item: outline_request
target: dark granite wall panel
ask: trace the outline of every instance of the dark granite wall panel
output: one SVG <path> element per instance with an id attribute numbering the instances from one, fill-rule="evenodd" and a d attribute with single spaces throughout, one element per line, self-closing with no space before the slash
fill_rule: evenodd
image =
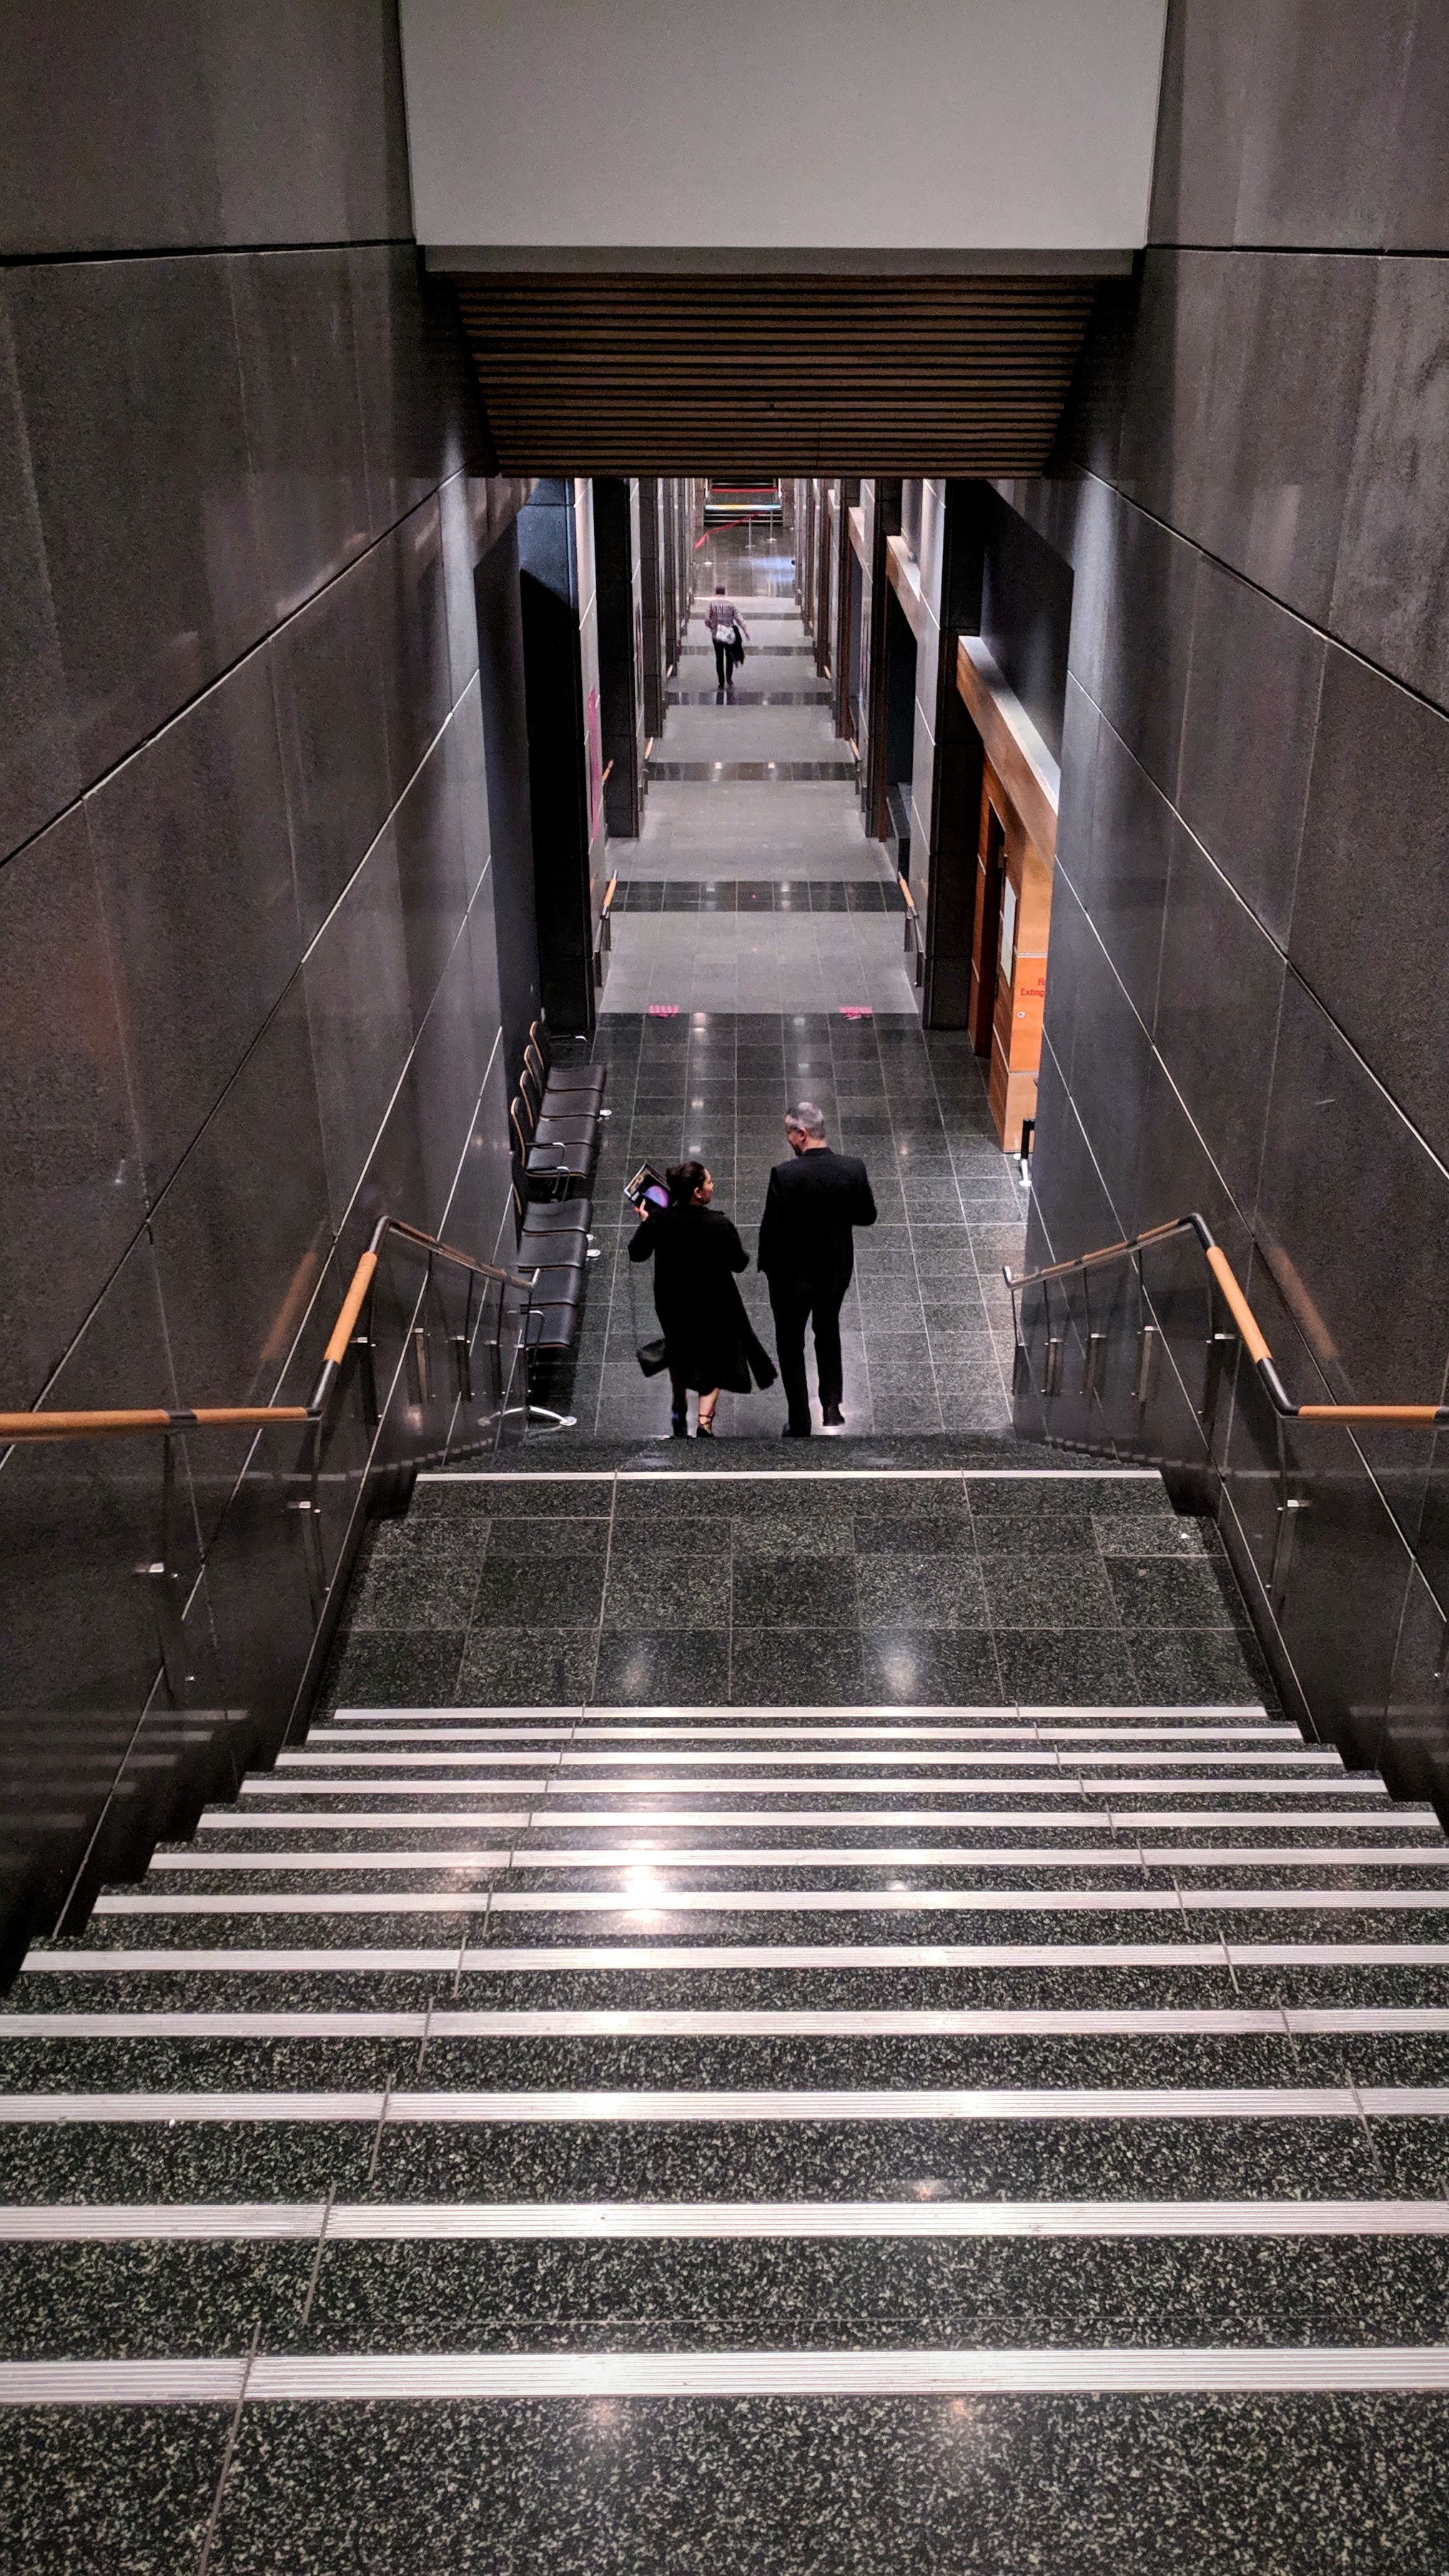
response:
<path id="1" fill-rule="evenodd" d="M 1325 652 L 1318 633 L 1204 555 L 1199 558 L 1177 803 L 1189 827 L 1278 943 L 1284 944 L 1290 920 Z"/>
<path id="2" fill-rule="evenodd" d="M 348 253 L 336 249 L 277 253 L 266 259 L 242 257 L 229 262 L 244 409 L 272 618 L 284 617 L 359 554 L 369 539 L 368 498 Z"/>
<path id="3" fill-rule="evenodd" d="M 1329 620 L 1335 634 L 1441 705 L 1449 698 L 1449 639 L 1444 612 L 1449 553 L 1443 498 L 1449 467 L 1449 408 L 1445 394 L 1444 344 L 1449 265 L 1439 259 L 1390 259 L 1376 263 L 1373 316 Z"/>
<path id="4" fill-rule="evenodd" d="M 495 857 L 492 873 L 506 1080 L 516 1082 L 528 1029 L 540 1006 L 538 945 L 533 878 L 533 853 L 517 528 L 514 523 L 478 566 L 475 582 L 480 662 L 479 674 L 488 803 Z"/>
<path id="5" fill-rule="evenodd" d="M 1370 24 L 1352 0 L 1264 0 L 1258 11 L 1234 235 L 1239 243 L 1355 249 L 1374 247 L 1384 240 L 1393 158 L 1415 0 L 1378 0 Z"/>
<path id="6" fill-rule="evenodd" d="M 1437 1154 L 1449 1161 L 1449 1053 L 1446 1049 L 1442 963 L 1449 952 L 1449 718 L 1340 649 L 1329 648 L 1288 948 L 1293 963 Z"/>
<path id="7" fill-rule="evenodd" d="M 67 0 L 17 17 L 7 31 L 5 85 L 0 97 L 0 253 L 34 255 L 387 238 L 411 229 L 397 16 L 386 0 L 348 0 L 340 7 L 298 10 L 290 0 L 250 0 L 245 8 L 215 9 L 205 0 L 149 0 L 145 10 L 109 12 Z M 57 102 L 63 100 L 69 130 L 88 139 L 84 153 L 57 149 Z"/>
<path id="8" fill-rule="evenodd" d="M 157 1197 L 296 970 L 302 949 L 273 693 L 266 654 L 254 653 L 90 792 L 86 807 L 111 940 L 148 1190 Z"/>
<path id="9" fill-rule="evenodd" d="M 479 677 L 476 669 L 466 683 L 442 745 L 453 774 L 459 810 L 464 876 L 469 902 L 490 869 L 492 854 L 492 835 L 487 799 L 486 756 Z"/>
<path id="10" fill-rule="evenodd" d="M 267 1402 L 322 1270 L 332 1233 L 304 994 L 299 979 L 267 1022 L 239 1071 L 162 1196 L 151 1220 L 175 1364 L 185 1401 L 212 1404 Z"/>
<path id="11" fill-rule="evenodd" d="M 1449 200 L 1442 180 L 1449 149 L 1449 20 L 1436 0 L 1417 0 L 1391 175 L 1385 247 L 1404 251 L 1449 250 Z"/>
<path id="12" fill-rule="evenodd" d="M 1206 1145 L 1239 1205 L 1254 1204 L 1284 979 L 1284 957 L 1188 831 L 1179 829 L 1174 836 L 1165 910 L 1153 1036 Z"/>
<path id="13" fill-rule="evenodd" d="M 271 621 L 258 492 L 248 452 L 228 260 L 203 256 L 42 265 L 8 271 L 5 286 L 61 656 L 83 777 L 97 778 L 258 639 Z"/>
<path id="14" fill-rule="evenodd" d="M 0 735 L 0 859 L 25 840 L 76 795 L 80 780 L 25 424 L 16 374 L 7 304 L 0 293 L 0 559 L 5 565 L 4 609 L 0 617 L 0 700 L 7 714 Z"/>
<path id="15" fill-rule="evenodd" d="M 1259 0 L 1216 0 L 1216 5 L 1169 8 L 1153 182 L 1150 237 L 1158 242 L 1230 243 L 1233 238 L 1244 132 L 1248 113 Z"/>
<path id="16" fill-rule="evenodd" d="M 562 1033 L 591 1030 L 594 1016 L 593 922 L 591 917 L 589 788 L 585 662 L 586 623 L 594 617 L 592 565 L 581 564 L 573 478 L 540 482 L 518 524 L 534 861 L 534 887 L 542 1000 L 551 1025 Z"/>
<path id="17" fill-rule="evenodd" d="M 610 772 L 604 787 L 606 827 L 611 838 L 638 838 L 642 820 L 643 782 L 640 674 L 636 666 L 637 495 L 627 478 L 594 478 L 593 499 L 602 747 L 604 765 Z"/>
<path id="18" fill-rule="evenodd" d="M 1202 541 L 1207 549 L 1278 599 L 1321 623 L 1327 618 L 1346 503 L 1373 312 L 1376 266 L 1373 260 L 1297 253 L 1227 257 L 1203 480 Z"/>
<path id="19" fill-rule="evenodd" d="M 385 722 L 392 794 L 395 801 L 404 794 L 443 725 L 451 700 L 448 605 L 438 501 L 436 495 L 413 510 L 385 536 L 379 548 Z"/>
<path id="20" fill-rule="evenodd" d="M 658 477 L 639 478 L 640 587 L 643 640 L 643 719 L 646 738 L 656 738 L 663 733 L 666 713 L 664 690 L 669 655 L 663 629 L 663 485 Z"/>
<path id="21" fill-rule="evenodd" d="M 7 1219 L 0 1288 L 9 1406 L 303 1400 L 357 1256 L 387 1210 L 492 1254 L 507 1212 L 498 920 L 510 921 L 509 985 L 536 995 L 520 661 L 497 653 L 482 691 L 474 578 L 497 549 L 493 627 L 518 626 L 516 516 L 528 487 L 487 479 L 490 445 L 450 293 L 424 277 L 408 226 L 395 11 L 378 0 L 301 13 L 261 0 L 227 13 L 167 0 L 139 26 L 62 9 L 11 49 L 0 107 L 0 246 L 25 255 L 0 285 L 0 677 L 7 713 L 0 753 L 0 1174 Z M 0 1452 L 0 1543 L 17 1574 L 0 1615 L 0 1798 L 36 1821 L 45 1864 L 16 1878 L 0 1851 L 0 1961 L 63 1902 L 98 1818 L 111 1872 L 140 1867 L 160 1819 L 222 1760 L 275 1745 L 304 1686 L 320 1610 L 297 1504 L 299 1435 L 272 1430 L 180 1444 L 168 1553 L 186 1609 L 188 1679 L 163 1679 L 155 1596 L 134 1570 L 162 1552 L 160 1448 L 129 1442 Z M 423 1276 L 411 1255 L 387 1255 L 376 1298 L 378 1429 L 351 1378 L 325 1442 L 321 1532 L 339 1580 L 379 1462 L 447 1436 L 450 1402 L 415 1415 L 388 1403 Z M 89 149 L 56 151 L 55 85 L 62 77 Z M 429 1293 L 428 1326 L 444 1329 L 446 1297 Z"/>
<path id="22" fill-rule="evenodd" d="M 101 1289 L 145 1219 L 142 1165 L 120 1028 L 112 958 L 84 809 L 74 806 L 0 870 L 0 1193 L 5 1209 L 5 1257 L 0 1295 L 1 1403 L 8 1409 L 28 1405 L 59 1364 Z"/>
<path id="23" fill-rule="evenodd" d="M 308 954 L 303 972 L 333 1223 L 340 1226 L 406 1063 L 413 1032 L 395 831 L 391 826 L 380 835 Z"/>
<path id="24" fill-rule="evenodd" d="M 1155 1011 L 1168 878 L 1180 826 L 1172 807 L 1105 720 L 1099 730 L 1090 861 L 1077 887 L 1096 924 L 1105 949 L 1138 1015 L 1150 1029 Z"/>
<path id="25" fill-rule="evenodd" d="M 493 458 L 470 355 L 460 333 L 456 305 L 445 282 L 427 275 L 412 244 L 382 244 L 353 247 L 349 260 L 371 528 L 375 535 L 417 507 L 458 471 L 487 472 Z"/>
<path id="26" fill-rule="evenodd" d="M 1290 1390 L 1302 1399 L 1438 1400 L 1449 1372 L 1449 1115 L 1441 967 L 1449 932 L 1449 649 L 1444 642 L 1445 276 L 1443 249 L 1449 34 L 1431 0 L 1394 0 L 1370 16 L 1347 0 L 1171 0 L 1149 247 L 1124 335 L 1121 297 L 1106 291 L 1062 435 L 1062 476 L 1000 490 L 1074 568 L 1052 975 L 1034 1167 L 1033 1254 L 1059 1258 L 1199 1206 L 1250 1288 Z M 1281 1498 L 1273 1421 L 1251 1376 L 1207 1369 L 1201 1265 L 1181 1250 L 1148 1256 L 1146 1289 L 1169 1346 L 1151 1405 L 1106 1427 L 1197 1472 L 1227 1461 L 1222 1523 L 1289 1701 L 1417 1790 L 1449 1794 L 1449 1730 L 1429 1686 L 1449 1610 L 1442 1461 L 1423 1432 L 1297 1430 L 1287 1445 L 1298 1515 L 1289 1579 L 1267 1597 Z M 1117 386 L 1115 432 L 1100 396 Z"/>
<path id="27" fill-rule="evenodd" d="M 988 486 L 984 493 L 980 633 L 1056 759 L 1060 759 L 1072 591 L 1070 574 L 1060 555 Z"/>
<path id="28" fill-rule="evenodd" d="M 384 708 L 382 612 L 383 555 L 375 548 L 285 624 L 272 641 L 269 658 L 278 718 L 298 905 L 304 939 L 314 938 L 391 810 L 392 796 Z"/>

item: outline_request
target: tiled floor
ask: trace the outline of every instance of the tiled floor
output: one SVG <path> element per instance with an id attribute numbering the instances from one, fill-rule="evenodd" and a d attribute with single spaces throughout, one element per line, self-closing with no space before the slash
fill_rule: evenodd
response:
<path id="1" fill-rule="evenodd" d="M 701 912 L 622 917 L 613 931 L 613 953 L 605 990 L 603 1020 L 648 1010 L 654 1006 L 776 1016 L 793 1004 L 815 1015 L 845 1008 L 869 1009 L 880 1018 L 914 1022 L 913 997 L 904 962 L 900 920 L 857 913 L 708 914 Z"/>
<path id="2" fill-rule="evenodd" d="M 632 1352 L 654 1328 L 647 1280 L 625 1262 L 620 1185 L 637 1164 L 702 1155 L 751 1252 L 772 1164 L 784 1157 L 783 1110 L 803 1095 L 825 1109 L 832 1141 L 867 1160 L 880 1224 L 858 1238 L 857 1279 L 843 1309 L 847 1433 L 1005 1429 L 1012 1325 L 1000 1265 L 1022 1259 L 1025 1199 L 986 1110 L 984 1071 L 961 1034 L 923 1033 L 904 955 L 901 894 L 882 845 L 867 840 L 851 783 L 721 779 L 714 783 L 654 780 L 640 841 L 611 848 L 621 880 L 595 1054 L 610 1066 L 609 1121 L 592 1192 L 600 1245 L 575 1353 L 538 1382 L 540 1400 L 575 1414 L 581 1434 L 668 1432 L 668 1381 L 644 1381 Z M 711 536 L 701 567 L 699 609 L 711 595 L 716 562 L 752 633 L 752 655 L 771 653 L 768 683 L 754 657 L 742 677 L 806 701 L 765 707 L 708 690 L 713 657 L 697 610 L 658 755 L 699 762 L 816 761 L 839 748 L 817 697 L 813 653 L 787 589 L 788 558 L 757 528 L 751 556 L 733 532 Z M 778 1430 L 784 1407 L 776 1393 L 721 1400 L 720 1435 Z M 763 1283 L 751 1272 L 743 1290 L 768 1347 L 774 1344 Z"/>
<path id="3" fill-rule="evenodd" d="M 313 1728 L 16 1978 L 0 2031 L 0 2565 L 56 2576 L 592 2576 L 1346 2576 L 1424 2576 L 1448 2566 L 1445 2119 L 1449 2104 L 1449 1848 L 1435 1818 L 1301 1737 L 1272 1701 L 1214 1531 L 1171 1510 L 1158 1477 L 1040 1451 L 1003 1435 L 1009 1320 L 996 1265 L 1020 1247 L 1020 1212 L 965 1044 L 896 1020 L 788 1013 L 605 1021 L 613 1107 L 597 1183 L 604 1258 L 586 1316 L 580 1409 L 629 1443 L 555 1439 L 483 1474 L 422 1480 L 406 1518 L 373 1527 Z M 884 1223 L 862 1239 L 847 1366 L 855 1440 L 645 1445 L 619 1252 L 618 1184 L 633 1157 L 704 1152 L 750 1234 L 787 1097 L 809 1090 L 871 1165 Z"/>
<path id="4" fill-rule="evenodd" d="M 877 880 L 772 879 L 631 879 L 621 875 L 617 883 L 613 909 L 616 920 L 623 913 L 699 912 L 873 913 L 905 917 L 905 901 L 898 884 Z"/>
<path id="5" fill-rule="evenodd" d="M 1014 1168 L 1000 1152 L 985 1103 L 983 1071 L 963 1035 L 923 1033 L 913 1019 L 843 1020 L 838 1014 L 682 1012 L 673 1020 L 617 1015 L 601 1021 L 594 1054 L 609 1065 L 608 1120 L 593 1182 L 594 1228 L 604 1257 L 592 1266 L 578 1340 L 570 1359 L 537 1377 L 539 1400 L 577 1415 L 579 1433 L 624 1437 L 668 1430 L 668 1380 L 645 1380 L 634 1358 L 635 1343 L 655 1331 L 647 1277 L 624 1257 L 634 1221 L 621 1196 L 623 1181 L 646 1159 L 658 1166 L 699 1154 L 715 1175 L 716 1203 L 734 1217 L 752 1256 L 771 1166 L 786 1155 L 782 1116 L 789 1102 L 808 1096 L 825 1112 L 832 1141 L 866 1160 L 880 1221 L 857 1237 L 857 1275 L 842 1312 L 847 1433 L 1006 1430 L 1012 1339 L 1011 1310 L 1000 1267 L 1022 1261 L 1025 1200 Z M 720 1400 L 719 1435 L 776 1433 L 785 1416 L 778 1390 Z M 764 1284 L 752 1268 L 740 1285 L 768 1348 L 774 1339 Z M 866 918 L 863 926 L 899 936 L 897 921 Z"/>
<path id="6" fill-rule="evenodd" d="M 610 863 L 632 879 L 651 877 L 813 877 L 881 880 L 889 874 L 882 846 L 865 839 L 853 789 L 846 785 L 810 783 L 779 784 L 731 782 L 723 786 L 663 783 L 650 789 L 640 839 L 611 844 Z"/>
<path id="7" fill-rule="evenodd" d="M 653 882 L 789 884 L 794 896 L 789 918 L 767 923 L 680 917 L 641 919 L 634 904 L 619 910 L 601 1008 L 607 1018 L 657 1005 L 773 1015 L 793 1004 L 815 1014 L 853 1006 L 914 1022 L 918 1011 L 898 923 L 849 918 L 817 925 L 801 884 L 894 886 L 884 848 L 864 835 L 850 754 L 833 733 L 828 706 L 819 702 L 812 650 L 791 600 L 752 597 L 731 571 L 727 580 L 753 639 L 737 697 L 708 689 L 714 661 L 700 610 L 693 617 L 664 731 L 653 750 L 643 832 L 638 842 L 613 844 L 610 861 L 635 889 Z M 779 690 L 791 702 L 760 705 L 759 695 Z M 699 610 L 711 593 L 702 583 Z"/>
<path id="8" fill-rule="evenodd" d="M 654 1482 L 600 1471 L 564 1485 L 423 1482 L 407 1520 L 378 1526 L 328 1686 L 328 1699 L 351 1705 L 523 1703 L 933 1705 L 1228 1703 L 1258 1698 L 1262 1684 L 1241 1601 L 1210 1526 L 1173 1515 L 1155 1477 L 1097 1480 L 1065 1474 L 1023 1484 L 948 1472 L 908 1480 L 693 1475 Z M 821 1447 L 826 1468 L 844 1464 L 843 1451 Z"/>

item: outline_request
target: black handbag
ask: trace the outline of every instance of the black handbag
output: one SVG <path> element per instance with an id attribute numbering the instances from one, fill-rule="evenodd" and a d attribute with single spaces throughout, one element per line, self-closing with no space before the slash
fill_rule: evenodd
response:
<path id="1" fill-rule="evenodd" d="M 639 1340 L 639 1320 L 637 1310 L 637 1266 L 631 1261 L 629 1266 L 631 1315 L 636 1338 L 636 1358 L 645 1378 L 651 1378 L 661 1373 L 668 1365 L 666 1343 L 662 1334 Z"/>

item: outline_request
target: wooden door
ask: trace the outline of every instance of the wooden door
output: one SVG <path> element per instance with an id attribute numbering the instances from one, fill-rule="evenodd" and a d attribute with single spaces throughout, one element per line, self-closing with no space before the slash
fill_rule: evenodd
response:
<path id="1" fill-rule="evenodd" d="M 983 786 L 980 821 L 968 1023 L 975 1053 L 988 1056 L 992 1050 L 998 976 L 1002 888 L 1006 861 L 1007 833 L 999 785 L 988 763 Z"/>

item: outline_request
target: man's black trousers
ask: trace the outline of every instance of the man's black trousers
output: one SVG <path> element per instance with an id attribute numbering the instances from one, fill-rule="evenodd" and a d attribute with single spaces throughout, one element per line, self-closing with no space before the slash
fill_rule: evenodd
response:
<path id="1" fill-rule="evenodd" d="M 716 635 L 714 643 L 718 685 L 723 686 L 730 684 L 733 670 L 733 644 Z"/>
<path id="2" fill-rule="evenodd" d="M 807 1322 L 812 1322 L 821 1410 L 842 1404 L 843 1372 L 839 1322 L 840 1309 L 852 1275 L 851 1266 L 814 1277 L 771 1275 L 769 1287 L 780 1369 L 791 1426 L 802 1432 L 811 1428 L 804 1345 Z"/>

